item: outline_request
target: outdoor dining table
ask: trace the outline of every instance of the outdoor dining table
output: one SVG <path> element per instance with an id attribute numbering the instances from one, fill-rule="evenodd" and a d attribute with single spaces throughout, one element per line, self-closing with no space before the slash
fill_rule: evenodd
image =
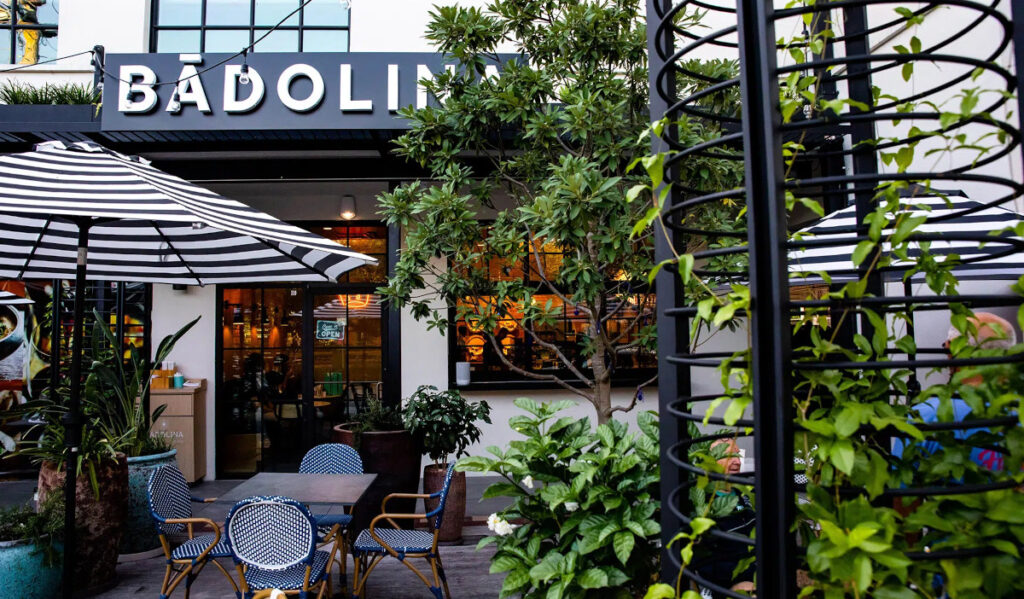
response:
<path id="1" fill-rule="evenodd" d="M 248 497 L 256 495 L 275 495 L 289 497 L 309 506 L 314 513 L 322 514 L 341 513 L 345 506 L 356 505 L 376 478 L 377 474 L 317 474 L 262 472 L 243 482 L 215 499 L 216 504 L 233 504 Z"/>

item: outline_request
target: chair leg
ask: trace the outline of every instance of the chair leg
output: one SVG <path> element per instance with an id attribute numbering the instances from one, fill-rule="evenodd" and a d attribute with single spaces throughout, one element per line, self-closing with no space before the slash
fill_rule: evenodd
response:
<path id="1" fill-rule="evenodd" d="M 172 564 L 169 562 L 167 563 L 164 579 L 161 588 L 160 599 L 165 599 L 168 595 L 168 587 L 171 577 L 173 571 Z"/>
<path id="2" fill-rule="evenodd" d="M 239 589 L 235 581 L 231 576 L 229 572 L 215 559 L 209 560 L 218 568 L 224 577 L 228 580 L 232 587 L 234 592 L 238 596 L 239 594 Z"/>
<path id="3" fill-rule="evenodd" d="M 429 563 L 432 571 L 434 583 L 433 586 L 429 586 L 430 590 L 434 595 L 436 599 L 445 599 L 442 597 L 441 584 L 441 578 L 439 574 L 439 565 L 436 557 L 428 557 L 427 560 Z"/>
<path id="4" fill-rule="evenodd" d="M 439 554 L 436 558 L 438 570 L 443 587 L 444 591 L 444 594 L 447 599 L 451 599 L 451 595 L 443 566 L 443 563 Z"/>

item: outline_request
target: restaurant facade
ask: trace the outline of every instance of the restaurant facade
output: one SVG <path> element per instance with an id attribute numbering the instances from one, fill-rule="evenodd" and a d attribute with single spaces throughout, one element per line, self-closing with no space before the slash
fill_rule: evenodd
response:
<path id="1" fill-rule="evenodd" d="M 123 153 L 140 155 L 159 168 L 374 257 L 378 265 L 355 269 L 333 284 L 248 284 L 208 286 L 96 286 L 113 306 L 123 294 L 136 306 L 129 332 L 151 344 L 199 315 L 202 320 L 179 344 L 170 359 L 188 379 L 205 379 L 206 478 L 233 478 L 268 470 L 294 470 L 306 448 L 329 439 L 332 426 L 352 419 L 355 407 L 373 398 L 397 404 L 421 385 L 461 389 L 470 399 L 490 402 L 493 424 L 485 426 L 482 445 L 503 445 L 514 436 L 507 426 L 514 397 L 565 398 L 567 394 L 510 372 L 488 350 L 478 329 L 455 322 L 443 337 L 407 313 L 382 303 L 377 290 L 386 281 L 402 243 L 402 230 L 382 222 L 375 198 L 404 181 L 426 178 L 427 173 L 391 154 L 392 142 L 405 129 L 398 108 L 435 102 L 417 82 L 449 67 L 424 38 L 432 4 L 418 0 L 365 1 L 301 0 L 104 0 L 49 0 L 36 10 L 40 35 L 27 35 L 18 22 L 5 24 L 9 70 L 0 79 L 24 85 L 75 83 L 103 86 L 101 105 L 0 106 L 0 153 L 24 151 L 40 141 L 93 141 Z M 502 351 L 522 368 L 551 373 L 556 361 L 511 325 L 503 336 Z M 573 347 L 584 326 L 569 309 L 545 340 Z M 654 370 L 654 356 L 637 355 L 630 366 L 641 381 Z M 657 409 L 656 389 L 648 389 L 642 408 Z M 616 389 L 615 401 L 629 401 L 635 388 Z M 558 270 L 558 251 L 548 251 L 546 269 Z M 494 63 L 483 76 L 500 77 L 500 64 Z M 49 282 L 31 282 L 38 296 Z M 577 414 L 592 415 L 592 407 L 580 405 Z M 470 377 L 465 379 L 460 363 L 468 363 Z M 653 311 L 649 302 L 634 309 Z M 623 319 L 637 316 L 624 308 Z"/>

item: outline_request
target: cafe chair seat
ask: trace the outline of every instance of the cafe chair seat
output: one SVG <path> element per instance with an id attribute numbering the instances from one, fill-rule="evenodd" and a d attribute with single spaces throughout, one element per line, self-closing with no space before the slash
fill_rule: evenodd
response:
<path id="1" fill-rule="evenodd" d="M 418 530 L 402 530 L 376 529 L 376 534 L 385 544 L 399 554 L 421 554 L 430 553 L 433 542 L 433 532 Z M 363 530 L 359 535 L 353 545 L 353 551 L 358 554 L 371 553 L 386 553 L 386 549 L 372 537 L 369 530 Z"/>
<path id="2" fill-rule="evenodd" d="M 306 570 L 305 564 L 300 563 L 283 570 L 268 570 L 250 566 L 245 573 L 246 582 L 252 591 L 267 589 L 294 590 L 302 589 Z M 319 550 L 315 553 L 309 579 L 314 580 L 320 579 L 323 575 L 330 557 L 328 552 Z"/>
<path id="3" fill-rule="evenodd" d="M 300 599 L 329 597 L 333 595 L 330 586 L 330 566 L 334 558 L 333 553 L 317 550 L 316 522 L 306 506 L 291 498 L 278 496 L 252 496 L 237 503 L 228 514 L 224 529 L 239 575 L 242 599 L 251 599 L 258 591 L 266 589 L 279 589 L 287 595 L 298 595 Z"/>
<path id="4" fill-rule="evenodd" d="M 373 518 L 368 529 L 361 531 L 353 544 L 354 570 L 354 586 L 352 596 L 357 599 L 363 597 L 368 577 L 385 558 L 396 558 L 425 584 L 436 599 L 450 599 L 451 595 L 438 549 L 438 535 L 442 524 L 445 506 L 454 472 L 454 463 L 448 468 L 442 489 L 436 493 L 426 494 L 393 493 L 385 497 L 381 505 L 381 514 Z M 411 498 L 427 500 L 436 498 L 437 506 L 425 513 L 390 513 L 386 507 L 390 499 Z M 427 520 L 428 530 L 416 530 L 402 529 L 398 523 L 402 521 Z M 430 569 L 426 574 L 412 563 L 419 559 L 425 560 Z"/>
<path id="5" fill-rule="evenodd" d="M 207 555 L 211 558 L 228 558 L 232 556 L 231 551 L 225 539 L 221 538 L 214 543 L 216 535 L 212 534 L 202 534 L 188 540 L 173 550 L 170 557 L 175 560 L 189 560 L 197 558 L 203 553 L 203 551 L 213 543 L 213 547 Z"/>
<path id="6" fill-rule="evenodd" d="M 194 517 L 191 503 L 203 503 L 211 501 L 192 496 L 187 482 L 176 464 L 170 464 L 154 469 L 147 483 L 147 498 L 149 510 L 165 556 L 165 573 L 160 592 L 160 599 L 166 599 L 183 582 L 185 598 L 189 596 L 191 587 L 196 577 L 211 562 L 230 583 L 237 596 L 239 589 L 232 577 L 215 558 L 232 556 L 229 545 L 222 536 L 220 527 L 210 519 Z M 201 526 L 214 532 L 195 535 L 195 529 Z M 187 539 L 175 546 L 183 532 L 187 535 Z"/>
<path id="7" fill-rule="evenodd" d="M 299 472 L 310 474 L 363 474 L 363 463 L 358 453 L 353 447 L 339 443 L 326 443 L 315 446 L 306 453 L 300 464 Z M 351 524 L 352 518 L 351 514 L 315 514 L 319 543 L 324 544 L 335 541 L 338 546 L 337 556 L 340 582 L 342 587 L 347 586 L 347 558 L 348 550 L 347 527 Z"/>

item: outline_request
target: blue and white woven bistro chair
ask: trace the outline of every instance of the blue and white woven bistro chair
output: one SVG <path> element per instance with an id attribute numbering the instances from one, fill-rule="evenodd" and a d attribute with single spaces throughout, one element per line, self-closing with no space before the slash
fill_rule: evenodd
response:
<path id="1" fill-rule="evenodd" d="M 448 469 L 442 490 L 432 494 L 393 493 L 384 498 L 381 508 L 382 513 L 372 520 L 369 528 L 360 532 L 353 545 L 352 551 L 355 562 L 353 597 L 358 598 L 363 594 L 368 577 L 375 567 L 386 557 L 395 557 L 420 578 L 437 599 L 451 598 L 438 548 L 438 535 L 454 470 L 454 462 Z M 395 498 L 439 499 L 436 509 L 423 514 L 387 513 L 387 502 Z M 426 519 L 428 523 L 428 530 L 406 530 L 399 527 L 396 520 L 415 520 Z M 410 562 L 408 558 L 423 558 L 431 567 L 432 581 Z"/>
<path id="2" fill-rule="evenodd" d="M 160 593 L 160 599 L 166 599 L 181 582 L 185 580 L 185 598 L 189 596 L 191 586 L 195 578 L 207 563 L 213 563 L 229 581 L 235 593 L 238 594 L 238 587 L 229 573 L 215 558 L 231 558 L 231 552 L 221 534 L 220 528 L 213 520 L 193 517 L 192 502 L 205 503 L 213 500 L 194 497 L 182 473 L 176 464 L 159 467 L 151 474 L 147 487 L 148 505 L 166 558 L 166 570 Z M 196 525 L 206 525 L 212 532 L 196 535 Z M 187 537 L 182 543 L 174 542 L 186 533 Z"/>
<path id="3" fill-rule="evenodd" d="M 331 554 L 316 549 L 317 536 L 315 520 L 307 507 L 293 499 L 275 496 L 253 496 L 238 502 L 229 513 L 225 525 L 225 532 L 239 575 L 244 599 L 252 599 L 257 592 L 269 589 L 280 589 L 287 595 L 297 595 L 302 599 L 314 596 L 321 598 L 331 595 L 330 576 Z"/>
<path id="4" fill-rule="evenodd" d="M 326 443 L 315 446 L 307 452 L 300 463 L 299 472 L 310 474 L 363 474 L 363 464 L 358 452 L 350 446 L 339 443 Z M 315 514 L 320 542 L 324 544 L 334 541 L 338 544 L 338 559 L 341 585 L 347 587 L 347 557 L 348 553 L 347 528 L 353 519 L 349 510 L 340 514 Z"/>

